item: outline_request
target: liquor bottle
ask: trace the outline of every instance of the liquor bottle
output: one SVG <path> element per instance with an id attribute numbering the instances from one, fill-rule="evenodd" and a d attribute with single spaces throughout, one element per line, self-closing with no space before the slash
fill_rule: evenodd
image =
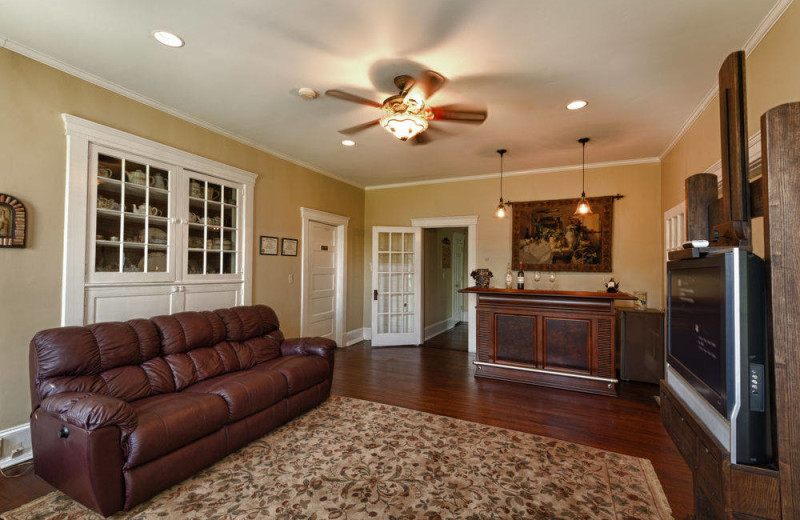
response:
<path id="1" fill-rule="evenodd" d="M 521 290 L 524 289 L 524 273 L 522 265 L 522 262 L 520 262 L 519 271 L 517 274 L 517 289 Z"/>
<path id="2" fill-rule="evenodd" d="M 507 266 L 507 271 L 505 277 L 505 288 L 508 289 L 512 289 L 513 287 L 513 274 L 511 269 L 511 265 L 510 262 Z"/>

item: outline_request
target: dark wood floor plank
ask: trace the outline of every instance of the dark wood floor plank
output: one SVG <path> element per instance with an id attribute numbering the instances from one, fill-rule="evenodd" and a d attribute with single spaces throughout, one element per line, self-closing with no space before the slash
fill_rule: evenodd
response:
<path id="1" fill-rule="evenodd" d="M 371 348 L 365 343 L 337 351 L 333 394 L 374 401 L 565 440 L 651 460 L 666 493 L 676 519 L 685 519 L 693 513 L 691 474 L 661 425 L 659 410 L 653 397 L 657 392 L 657 386 L 631 383 L 622 384 L 618 398 L 579 393 L 473 377 L 472 354 L 447 347 L 449 341 L 459 349 L 465 342 L 466 324 L 431 339 L 436 348 L 403 347 Z M 12 509 L 49 492 L 53 489 L 36 476 L 30 474 L 18 479 L 0 479 L 0 512 Z"/>

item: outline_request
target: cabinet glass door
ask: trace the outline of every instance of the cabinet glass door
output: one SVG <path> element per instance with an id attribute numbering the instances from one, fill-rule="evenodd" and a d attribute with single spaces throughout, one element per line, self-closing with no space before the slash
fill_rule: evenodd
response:
<path id="1" fill-rule="evenodd" d="M 373 232 L 373 283 L 372 346 L 405 345 L 416 345 L 422 342 L 421 308 L 419 304 L 421 295 L 421 229 L 402 227 L 374 227 Z"/>
<path id="2" fill-rule="evenodd" d="M 241 187 L 219 182 L 210 177 L 188 171 L 186 188 L 188 199 L 188 232 L 185 237 L 187 252 L 185 275 L 211 275 L 217 278 L 241 278 L 241 270 L 239 261 L 241 192 Z"/>
<path id="3" fill-rule="evenodd" d="M 171 260 L 172 228 L 171 224 L 172 200 L 170 186 L 173 173 L 169 166 L 159 164 L 137 157 L 95 147 L 92 161 L 94 182 L 90 182 L 89 202 L 94 214 L 90 219 L 89 254 L 91 267 L 90 278 L 99 281 L 129 280 L 158 281 L 174 279 L 174 264 Z"/>

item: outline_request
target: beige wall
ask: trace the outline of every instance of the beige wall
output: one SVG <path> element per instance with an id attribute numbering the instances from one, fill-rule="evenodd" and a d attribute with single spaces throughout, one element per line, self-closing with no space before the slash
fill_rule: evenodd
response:
<path id="1" fill-rule="evenodd" d="M 455 233 L 459 232 L 466 238 L 467 228 L 432 228 L 423 230 L 424 280 L 424 315 L 423 326 L 427 327 L 448 319 L 452 317 L 453 293 L 453 282 L 454 266 L 442 269 L 441 258 L 442 241 L 447 238 L 450 242 L 452 252 L 455 247 L 453 238 Z M 462 258 L 466 261 L 466 239 L 463 244 L 463 253 Z M 461 269 L 466 269 L 462 264 Z"/>
<path id="2" fill-rule="evenodd" d="M 28 343 L 37 330 L 59 325 L 65 182 L 66 141 L 60 114 L 65 112 L 259 174 L 255 192 L 255 241 L 260 234 L 301 238 L 300 205 L 350 217 L 348 303 L 347 330 L 362 327 L 364 200 L 364 191 L 318 174 L 53 69 L 4 49 L 0 49 L 0 153 L 3 163 L 0 172 L 0 192 L 12 194 L 25 203 L 29 213 L 28 247 L 22 250 L 0 249 L 0 294 L 3 298 L 0 317 L 0 429 L 27 422 L 29 413 L 28 378 Z M 299 333 L 300 257 L 258 257 L 254 258 L 254 302 L 269 304 L 275 308 L 288 335 Z M 295 284 L 287 282 L 289 273 L 294 274 Z"/>
<path id="3" fill-rule="evenodd" d="M 615 202 L 613 229 L 613 274 L 625 291 L 646 290 L 651 302 L 660 302 L 662 298 L 661 194 L 660 163 L 645 163 L 587 170 L 587 196 L 622 194 L 626 197 Z M 371 228 L 376 225 L 409 226 L 411 218 L 454 216 L 478 216 L 476 235 L 478 267 L 489 267 L 494 274 L 492 286 L 504 287 L 504 276 L 511 252 L 511 218 L 499 220 L 493 216 L 497 203 L 499 179 L 478 180 L 374 190 L 366 190 L 366 205 L 365 260 L 371 262 Z M 578 196 L 581 184 L 580 170 L 510 177 L 505 180 L 506 199 L 521 201 L 572 198 Z M 602 283 L 610 277 L 610 273 L 558 273 L 556 282 L 551 284 L 545 277 L 535 285 L 542 289 L 585 290 L 603 290 Z M 364 327 L 370 324 L 370 302 L 367 296 L 364 308 Z M 371 276 L 368 267 L 365 271 L 365 293 L 371 291 Z M 534 286 L 530 275 L 526 283 Z"/>
<path id="4" fill-rule="evenodd" d="M 797 64 L 797 58 L 800 53 L 800 2 L 795 2 L 788 9 L 749 56 L 746 63 L 748 135 L 752 135 L 760 129 L 760 117 L 767 110 L 783 103 L 800 100 L 800 68 Z M 662 209 L 666 211 L 684 199 L 684 181 L 690 175 L 702 172 L 720 159 L 720 141 L 719 100 L 716 96 L 676 145 L 662 160 Z"/>

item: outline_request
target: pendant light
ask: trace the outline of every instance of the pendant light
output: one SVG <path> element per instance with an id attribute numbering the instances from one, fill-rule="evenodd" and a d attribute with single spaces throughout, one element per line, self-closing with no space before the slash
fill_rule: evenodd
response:
<path id="1" fill-rule="evenodd" d="M 574 214 L 577 215 L 588 215 L 593 213 L 590 206 L 586 200 L 585 191 L 585 145 L 591 139 L 587 137 L 578 139 L 578 142 L 582 144 L 582 189 L 581 198 Z"/>
<path id="2" fill-rule="evenodd" d="M 505 218 L 506 214 L 505 206 L 506 204 L 503 199 L 503 157 L 507 150 L 505 149 L 498 149 L 497 152 L 500 156 L 500 196 L 499 203 L 496 210 L 495 215 L 498 218 Z"/>

